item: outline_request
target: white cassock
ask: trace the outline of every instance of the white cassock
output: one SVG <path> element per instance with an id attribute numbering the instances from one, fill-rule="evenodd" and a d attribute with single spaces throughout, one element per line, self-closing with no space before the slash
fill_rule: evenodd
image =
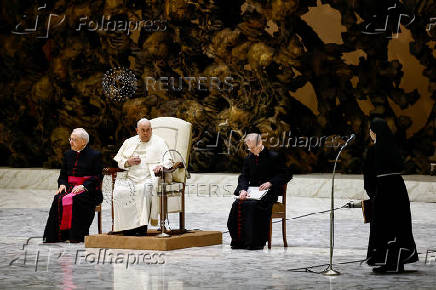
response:
<path id="1" fill-rule="evenodd" d="M 171 154 L 164 139 L 153 134 L 148 142 L 142 142 L 138 135 L 125 140 L 114 159 L 118 164 L 119 168 L 127 170 L 126 178 L 116 178 L 113 194 L 114 216 L 114 231 L 119 231 L 133 229 L 145 225 L 157 225 L 159 204 L 158 205 L 157 190 L 159 178 L 154 174 L 153 169 L 157 166 L 161 165 L 167 168 L 172 167 L 172 163 Z M 125 166 L 126 161 L 133 156 L 137 156 L 141 158 L 141 163 L 127 168 Z"/>

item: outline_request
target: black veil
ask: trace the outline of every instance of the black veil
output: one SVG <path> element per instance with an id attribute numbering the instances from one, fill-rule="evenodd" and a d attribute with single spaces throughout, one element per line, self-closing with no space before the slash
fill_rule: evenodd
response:
<path id="1" fill-rule="evenodd" d="M 396 144 L 394 136 L 392 132 L 388 126 L 386 120 L 376 117 L 371 121 L 370 126 L 371 130 L 376 134 L 375 151 L 375 167 L 377 175 L 381 174 L 392 173 L 400 173 L 403 168 L 402 160 L 400 152 Z"/>

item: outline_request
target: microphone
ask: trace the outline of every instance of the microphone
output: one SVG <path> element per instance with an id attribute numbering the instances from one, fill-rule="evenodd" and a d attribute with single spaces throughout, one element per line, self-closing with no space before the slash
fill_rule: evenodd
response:
<path id="1" fill-rule="evenodd" d="M 351 134 L 349 138 L 346 142 L 347 143 L 348 143 L 355 139 L 356 135 L 355 134 Z"/>
<path id="2" fill-rule="evenodd" d="M 342 149 L 346 147 L 351 141 L 355 139 L 356 136 L 353 132 L 353 135 L 352 133 L 348 139 L 341 148 Z"/>
<path id="3" fill-rule="evenodd" d="M 342 207 L 349 208 L 362 208 L 362 202 L 360 201 L 351 201 L 349 202 Z"/>

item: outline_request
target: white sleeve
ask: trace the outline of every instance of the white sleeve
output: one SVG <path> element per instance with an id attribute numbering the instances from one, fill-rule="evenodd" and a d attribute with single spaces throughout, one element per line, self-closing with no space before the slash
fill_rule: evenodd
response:
<path id="1" fill-rule="evenodd" d="M 117 154 L 113 159 L 118 163 L 118 167 L 122 169 L 128 170 L 129 169 L 125 167 L 125 164 L 128 158 L 124 156 L 124 151 L 125 151 L 127 146 L 126 143 L 127 140 L 123 142 L 123 144 L 119 150 Z"/>

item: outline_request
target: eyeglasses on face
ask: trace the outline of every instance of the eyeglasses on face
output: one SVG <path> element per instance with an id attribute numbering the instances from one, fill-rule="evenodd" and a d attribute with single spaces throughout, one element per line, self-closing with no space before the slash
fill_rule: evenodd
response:
<path id="1" fill-rule="evenodd" d="M 251 151 L 256 149 L 260 147 L 260 144 L 256 144 L 258 145 L 251 146 L 245 145 L 246 149 L 246 150 Z"/>

